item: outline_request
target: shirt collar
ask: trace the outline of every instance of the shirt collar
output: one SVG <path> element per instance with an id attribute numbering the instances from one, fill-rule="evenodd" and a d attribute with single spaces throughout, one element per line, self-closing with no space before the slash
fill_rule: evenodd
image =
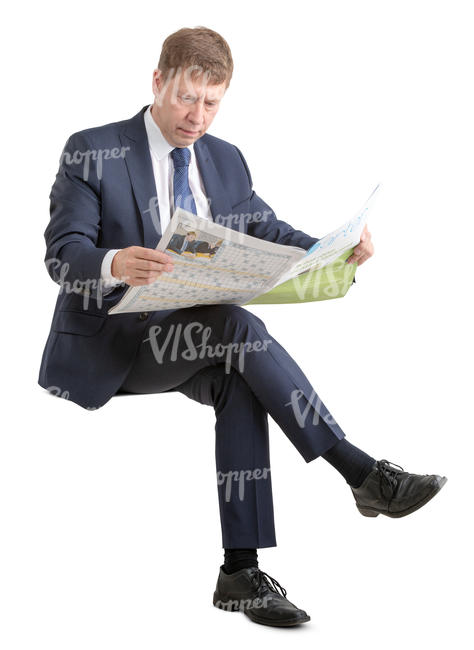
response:
<path id="1" fill-rule="evenodd" d="M 163 135 L 160 129 L 151 115 L 151 111 L 152 105 L 150 105 L 144 113 L 144 122 L 150 149 L 159 161 L 160 160 L 167 156 L 175 147 L 169 144 Z M 188 147 L 193 158 L 194 152 L 193 143 Z"/>

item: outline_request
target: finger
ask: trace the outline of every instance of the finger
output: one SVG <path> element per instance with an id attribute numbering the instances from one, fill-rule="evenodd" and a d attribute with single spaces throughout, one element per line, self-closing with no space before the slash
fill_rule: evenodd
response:
<path id="1" fill-rule="evenodd" d="M 360 263 L 361 258 L 367 259 L 370 255 L 370 251 L 366 248 L 356 248 L 358 249 L 354 249 L 353 254 L 349 257 L 350 262 L 348 263 L 353 263 L 355 262 Z"/>
<path id="2" fill-rule="evenodd" d="M 346 262 L 351 263 L 359 263 L 359 260 L 364 256 L 366 252 L 365 249 L 359 248 L 354 250 L 353 252 Z"/>
<path id="3" fill-rule="evenodd" d="M 368 260 L 370 256 L 369 255 L 365 255 L 357 261 L 358 266 L 362 265 L 364 262 Z"/>
<path id="4" fill-rule="evenodd" d="M 358 261 L 359 257 L 360 256 L 354 253 L 348 258 L 347 263 L 354 263 Z"/>
<path id="5" fill-rule="evenodd" d="M 145 271 L 137 271 L 133 276 L 134 278 L 142 280 L 153 281 L 159 277 L 163 273 L 160 271 L 155 271 L 151 272 Z"/>
<path id="6" fill-rule="evenodd" d="M 158 262 L 164 263 L 168 262 L 172 262 L 171 256 L 161 251 L 158 251 L 154 249 L 139 247 L 135 247 L 137 251 L 132 251 L 135 253 L 135 257 L 139 259 L 143 259 Z"/>
<path id="7" fill-rule="evenodd" d="M 139 259 L 141 260 L 134 260 L 133 267 L 136 271 L 142 271 L 157 272 L 161 271 L 165 269 L 172 270 L 174 265 L 171 263 L 162 263 L 149 260 Z"/>
<path id="8" fill-rule="evenodd" d="M 139 286 L 145 286 L 149 284 L 150 284 L 150 282 L 145 280 L 141 280 L 136 279 L 132 281 L 131 281 L 128 283 L 129 285 L 134 287 Z"/>
<path id="9" fill-rule="evenodd" d="M 368 230 L 367 226 L 366 224 L 360 238 L 361 242 L 364 242 L 366 246 L 367 244 L 371 238 L 371 234 Z"/>
<path id="10" fill-rule="evenodd" d="M 157 274 L 156 276 L 152 277 L 145 277 L 137 276 L 130 280 L 129 284 L 131 284 L 131 286 L 143 286 L 151 284 L 157 280 L 161 274 Z"/>
<path id="11" fill-rule="evenodd" d="M 358 258 L 369 253 L 370 253 L 370 248 L 371 248 L 369 243 L 365 243 L 367 244 L 360 245 L 353 249 L 353 256 L 357 257 Z"/>

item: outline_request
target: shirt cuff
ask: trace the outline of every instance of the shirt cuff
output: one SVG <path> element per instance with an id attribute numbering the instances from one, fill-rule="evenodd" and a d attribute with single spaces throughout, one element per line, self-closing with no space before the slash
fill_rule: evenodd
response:
<path id="1" fill-rule="evenodd" d="M 111 270 L 112 262 L 114 255 L 122 249 L 110 249 L 105 255 L 102 261 L 101 268 L 101 280 L 103 288 L 108 289 L 122 284 L 122 281 L 118 279 L 113 276 Z"/>

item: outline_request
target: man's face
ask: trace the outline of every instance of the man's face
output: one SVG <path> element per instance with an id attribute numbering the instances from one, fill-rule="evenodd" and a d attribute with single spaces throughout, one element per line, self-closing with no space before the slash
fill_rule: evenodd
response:
<path id="1" fill-rule="evenodd" d="M 159 70 L 154 70 L 153 81 L 153 91 L 156 98 L 152 108 L 152 115 L 168 143 L 175 147 L 186 147 L 192 144 L 205 133 L 211 124 L 219 108 L 220 102 L 226 90 L 226 81 L 218 85 L 210 85 L 207 81 L 205 75 L 200 75 L 196 79 L 192 79 L 188 68 L 176 74 L 174 78 L 164 78 Z"/>
<path id="2" fill-rule="evenodd" d="M 186 239 L 189 241 L 194 241 L 196 236 L 195 235 L 194 233 L 191 233 L 186 235 Z"/>

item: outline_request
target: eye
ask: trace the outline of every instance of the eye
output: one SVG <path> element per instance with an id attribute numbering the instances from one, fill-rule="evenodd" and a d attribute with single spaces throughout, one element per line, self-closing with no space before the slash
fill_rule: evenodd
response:
<path id="1" fill-rule="evenodd" d="M 181 95 L 180 98 L 183 102 L 189 104 L 194 102 L 196 98 L 190 95 Z"/>

